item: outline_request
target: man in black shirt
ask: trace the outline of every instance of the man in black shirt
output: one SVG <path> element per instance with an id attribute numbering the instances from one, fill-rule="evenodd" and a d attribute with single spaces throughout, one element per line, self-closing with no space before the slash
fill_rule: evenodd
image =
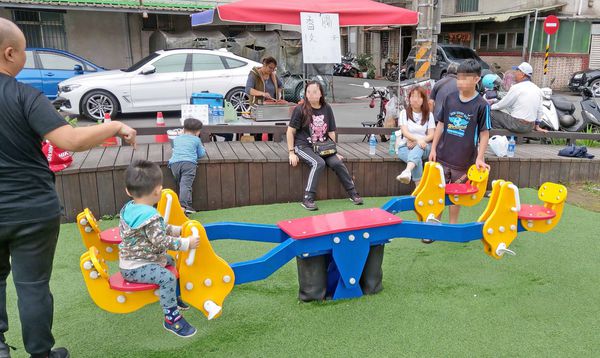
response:
<path id="1" fill-rule="evenodd" d="M 457 75 L 458 63 L 452 63 L 447 67 L 447 72 L 445 77 L 435 83 L 430 95 L 430 99 L 434 101 L 434 117 L 436 122 L 441 115 L 441 111 L 445 100 L 448 95 L 455 92 L 458 92 L 457 83 Z"/>
<path id="2" fill-rule="evenodd" d="M 51 349 L 55 343 L 51 331 L 53 316 L 53 297 L 48 286 L 60 227 L 60 203 L 55 190 L 54 176 L 42 151 L 42 141 L 47 138 L 55 145 L 68 151 L 82 151 L 102 143 L 105 139 L 117 135 L 129 143 L 135 144 L 136 131 L 117 121 L 105 124 L 86 127 L 73 128 L 62 118 L 43 94 L 30 86 L 17 82 L 14 77 L 20 72 L 25 63 L 25 37 L 18 27 L 8 20 L 0 18 L 0 268 L 0 357 L 10 357 L 9 347 L 6 343 L 4 334 L 8 329 L 8 316 L 6 310 L 6 278 L 12 272 L 18 298 L 18 306 L 25 349 L 32 357 L 69 357 L 69 352 L 64 348 Z"/>

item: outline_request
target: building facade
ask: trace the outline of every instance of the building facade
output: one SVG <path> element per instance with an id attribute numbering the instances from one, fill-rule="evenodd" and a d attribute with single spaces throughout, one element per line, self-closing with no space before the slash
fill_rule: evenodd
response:
<path id="1" fill-rule="evenodd" d="M 559 17 L 560 25 L 558 32 L 550 37 L 550 53 L 547 79 L 556 78 L 552 88 L 565 88 L 572 73 L 592 67 L 600 67 L 600 33 L 594 24 L 600 19 L 600 4 L 591 0 L 554 1 L 550 0 L 520 0 L 508 2 L 485 0 L 444 0 L 442 7 L 442 32 L 439 39 L 440 43 L 462 44 L 474 48 L 487 63 L 499 65 L 502 72 L 523 61 L 530 61 L 534 69 L 534 81 L 539 84 L 543 84 L 543 66 L 547 37 L 542 26 L 546 16 L 551 14 Z"/>
<path id="2" fill-rule="evenodd" d="M 149 37 L 156 30 L 175 32 L 187 31 L 191 29 L 190 14 L 215 6 L 217 1 L 169 0 L 151 2 L 143 0 L 94 0 L 89 2 L 78 0 L 69 1 L 35 0 L 2 0 L 0 4 L 0 16 L 14 21 L 23 31 L 26 37 L 28 47 L 49 47 L 68 51 L 90 60 L 100 66 L 111 69 L 128 67 L 149 54 Z M 229 0 L 218 0 L 219 5 Z"/>

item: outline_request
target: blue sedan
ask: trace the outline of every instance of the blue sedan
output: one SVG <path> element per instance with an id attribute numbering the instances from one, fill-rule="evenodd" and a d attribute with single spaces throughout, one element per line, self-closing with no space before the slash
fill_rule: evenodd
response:
<path id="1" fill-rule="evenodd" d="M 23 70 L 17 75 L 16 79 L 21 82 L 28 84 L 42 91 L 51 101 L 57 97 L 58 83 L 77 75 L 92 73 L 105 70 L 103 68 L 75 55 L 65 51 L 47 48 L 26 48 L 26 62 Z"/>

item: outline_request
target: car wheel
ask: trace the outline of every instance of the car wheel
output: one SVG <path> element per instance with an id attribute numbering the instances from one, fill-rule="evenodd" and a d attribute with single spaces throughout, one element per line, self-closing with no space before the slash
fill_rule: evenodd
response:
<path id="1" fill-rule="evenodd" d="M 249 96 L 245 92 L 244 88 L 238 87 L 240 88 L 235 88 L 228 92 L 225 98 L 227 101 L 231 103 L 237 112 L 238 115 L 247 114 L 250 110 L 250 103 Z"/>
<path id="2" fill-rule="evenodd" d="M 600 78 L 593 80 L 590 84 L 590 86 L 592 90 L 592 92 L 596 97 L 600 97 Z"/>
<path id="3" fill-rule="evenodd" d="M 85 95 L 82 100 L 81 105 L 82 112 L 84 116 L 95 121 L 103 120 L 106 113 L 108 113 L 112 119 L 118 111 L 118 103 L 115 97 L 108 92 L 99 90 L 93 90 Z"/>

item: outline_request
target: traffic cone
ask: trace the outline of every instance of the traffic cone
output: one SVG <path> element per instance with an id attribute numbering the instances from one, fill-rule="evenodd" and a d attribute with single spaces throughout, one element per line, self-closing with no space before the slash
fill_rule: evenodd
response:
<path id="1" fill-rule="evenodd" d="M 159 134 L 155 135 L 155 142 L 158 143 L 165 143 L 169 142 L 168 135 L 166 132 L 166 128 L 163 134 Z M 158 127 L 166 127 L 166 126 L 162 112 L 157 112 L 156 125 Z"/>
<path id="2" fill-rule="evenodd" d="M 118 146 L 119 144 L 117 138 L 113 136 L 114 137 L 107 138 L 102 144 L 102 146 L 108 147 L 109 146 Z M 109 123 L 111 122 L 111 118 L 109 113 L 105 113 L 104 115 L 104 119 L 103 123 Z"/>
<path id="3" fill-rule="evenodd" d="M 262 141 L 267 141 L 269 140 L 268 135 L 268 133 L 262 133 L 261 140 Z"/>

